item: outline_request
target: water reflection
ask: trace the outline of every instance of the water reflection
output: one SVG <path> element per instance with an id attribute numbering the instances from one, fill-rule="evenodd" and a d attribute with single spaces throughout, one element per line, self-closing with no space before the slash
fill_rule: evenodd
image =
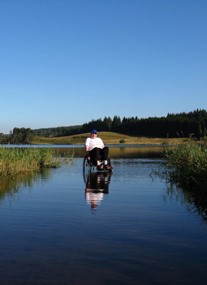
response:
<path id="1" fill-rule="evenodd" d="M 34 172 L 25 174 L 21 174 L 13 176 L 5 176 L 0 177 L 0 201 L 2 200 L 7 196 L 11 198 L 18 193 L 18 192 L 22 187 L 26 187 L 29 189 L 32 187 L 33 183 L 40 179 L 47 179 L 51 173 L 51 169 L 46 169 L 40 172 Z"/>
<path id="2" fill-rule="evenodd" d="M 111 178 L 112 173 L 106 172 L 89 172 L 87 178 L 85 182 L 86 185 L 85 190 L 85 197 L 87 202 L 90 206 L 92 210 L 95 210 L 101 203 L 104 198 L 104 195 L 109 193 L 109 185 Z"/>
<path id="3" fill-rule="evenodd" d="M 42 285 L 68 284 L 91 285 L 100 284 L 155 285 L 172 284 L 187 285 L 203 284 L 207 277 L 207 273 L 205 269 L 207 261 L 207 228 L 184 209 L 186 205 L 206 217 L 206 206 L 189 194 L 184 194 L 181 189 L 174 189 L 166 193 L 166 184 L 156 175 L 152 181 L 150 174 L 152 169 L 157 170 L 161 167 L 160 160 L 148 159 L 119 159 L 113 160 L 113 177 L 108 173 L 88 173 L 84 181 L 82 174 L 82 158 L 76 158 L 73 164 L 64 166 L 45 173 L 28 176 L 16 177 L 16 185 L 9 181 L 11 177 L 3 181 L 0 177 L 1 196 L 8 194 L 10 189 L 17 189 L 20 200 L 12 199 L 12 204 L 0 200 L 1 247 L 0 261 L 1 265 L 0 284 L 15 285 L 25 284 Z M 161 196 L 163 192 L 169 203 L 165 203 Z M 24 193 L 30 190 L 31 186 L 33 191 L 28 195 Z M 179 200 L 173 201 L 178 196 Z"/>
<path id="4" fill-rule="evenodd" d="M 175 185 L 170 185 L 167 189 L 165 193 L 166 193 L 163 197 L 165 201 L 169 199 L 171 200 L 174 199 L 182 204 L 180 205 L 186 205 L 187 210 L 192 214 L 196 214 L 201 217 L 204 222 L 207 223 L 207 201 L 206 188 L 205 190 L 195 189 L 185 189 L 178 187 Z"/>

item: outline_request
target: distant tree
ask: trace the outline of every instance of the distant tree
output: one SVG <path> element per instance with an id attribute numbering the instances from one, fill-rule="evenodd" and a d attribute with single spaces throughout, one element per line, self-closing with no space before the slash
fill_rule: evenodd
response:
<path id="1" fill-rule="evenodd" d="M 0 133 L 0 144 L 8 144 L 9 142 L 9 135 L 6 135 L 2 133 Z"/>
<path id="2" fill-rule="evenodd" d="M 112 122 L 111 118 L 109 117 L 105 117 L 103 121 L 104 130 L 106 131 L 110 131 L 111 130 Z"/>
<path id="3" fill-rule="evenodd" d="M 15 128 L 14 127 L 13 132 L 10 139 L 11 141 L 11 143 L 16 144 L 30 144 L 32 140 L 33 134 L 31 129 L 29 128 Z"/>
<path id="4" fill-rule="evenodd" d="M 120 130 L 121 124 L 121 120 L 119 116 L 114 116 L 113 120 L 112 121 L 111 130 L 115 132 L 119 132 Z"/>

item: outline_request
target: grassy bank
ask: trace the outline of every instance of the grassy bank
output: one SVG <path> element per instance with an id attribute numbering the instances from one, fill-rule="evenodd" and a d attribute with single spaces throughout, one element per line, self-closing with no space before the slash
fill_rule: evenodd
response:
<path id="1" fill-rule="evenodd" d="M 58 165 L 56 161 L 54 160 L 53 155 L 53 151 L 52 149 L 40 148 L 5 148 L 0 148 L 0 175 L 13 175 L 30 171 L 36 171 L 41 169 L 44 168 L 54 167 Z"/>
<path id="2" fill-rule="evenodd" d="M 182 143 L 186 141 L 186 139 L 182 138 L 155 138 L 135 137 L 121 134 L 112 132 L 101 132 L 97 135 L 101 137 L 106 144 L 120 144 L 118 143 L 127 144 L 158 144 L 156 145 L 163 144 L 178 144 Z M 50 138 L 35 136 L 32 142 L 32 143 L 37 144 L 84 144 L 84 143 L 86 139 L 89 135 L 89 133 L 84 133 L 82 134 L 75 135 L 60 137 Z"/>
<path id="3" fill-rule="evenodd" d="M 198 188 L 202 189 L 206 188 L 207 184 L 207 145 L 200 143 L 191 142 L 178 146 L 166 152 L 167 174 L 169 175 L 170 181 L 175 183 L 185 188 Z"/>

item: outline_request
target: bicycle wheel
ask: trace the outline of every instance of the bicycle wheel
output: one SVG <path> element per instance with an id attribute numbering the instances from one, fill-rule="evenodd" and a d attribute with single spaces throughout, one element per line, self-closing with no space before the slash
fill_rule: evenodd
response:
<path id="1" fill-rule="evenodd" d="M 85 181 L 87 176 L 91 169 L 90 161 L 89 161 L 87 156 L 85 156 L 83 160 L 83 173 L 84 181 Z"/>

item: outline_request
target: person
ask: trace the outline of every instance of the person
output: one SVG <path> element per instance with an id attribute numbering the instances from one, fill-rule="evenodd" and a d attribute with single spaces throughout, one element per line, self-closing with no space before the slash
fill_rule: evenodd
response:
<path id="1" fill-rule="evenodd" d="M 112 169 L 111 165 L 108 164 L 108 157 L 109 151 L 108 147 L 104 145 L 103 140 L 99 137 L 97 136 L 97 132 L 96 130 L 92 130 L 90 135 L 91 136 L 86 139 L 85 146 L 86 153 L 88 153 L 92 162 L 97 165 L 97 170 L 110 169 Z M 100 162 L 102 161 L 103 163 Z"/>

